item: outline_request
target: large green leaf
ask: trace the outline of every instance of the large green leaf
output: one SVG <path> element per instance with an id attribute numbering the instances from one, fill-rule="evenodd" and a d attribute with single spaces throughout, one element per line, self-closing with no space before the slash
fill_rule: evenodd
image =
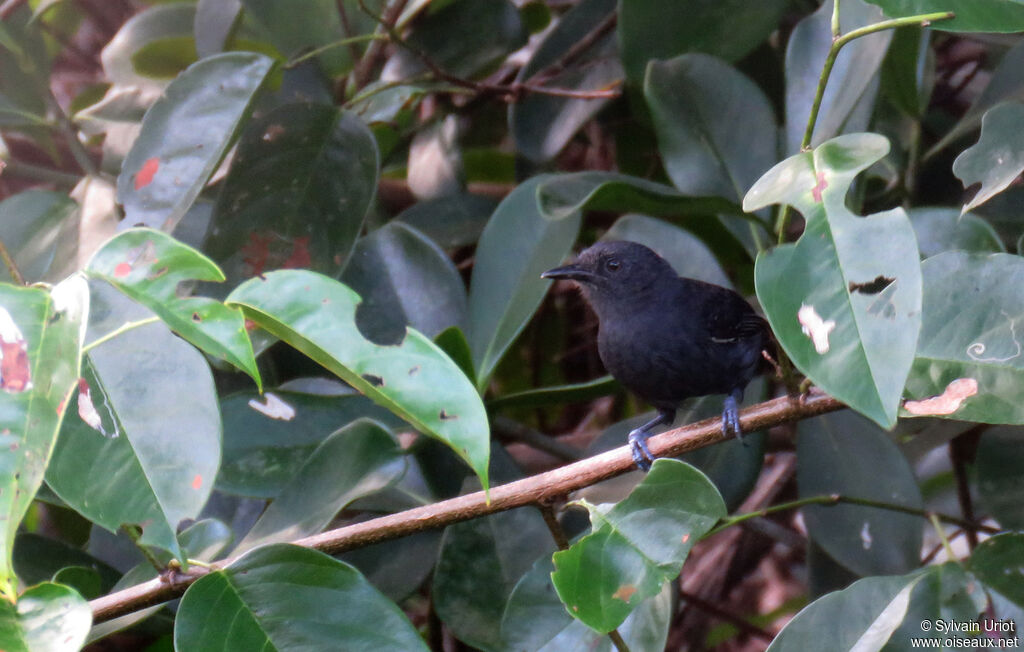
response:
<path id="1" fill-rule="evenodd" d="M 211 572 L 194 583 L 182 598 L 175 624 L 175 651 L 211 650 L 249 652 L 256 650 L 343 650 L 355 652 L 376 652 L 382 650 L 427 651 L 426 645 L 398 607 L 370 585 L 356 569 L 319 552 L 287 544 L 271 544 L 251 551 L 224 569 Z"/>
<path id="2" fill-rule="evenodd" d="M 375 341 L 401 340 L 407 325 L 432 338 L 451 326 L 464 327 L 467 305 L 465 285 L 450 258 L 432 241 L 414 228 L 397 221 L 387 224 L 359 240 L 340 280 L 359 294 L 363 300 L 357 312 L 357 323 L 361 331 Z"/>
<path id="3" fill-rule="evenodd" d="M 901 625 L 891 636 L 882 652 L 901 652 L 922 647 L 919 642 L 915 645 L 914 638 L 919 641 L 923 638 L 962 639 L 976 638 L 975 633 L 962 626 L 966 631 L 958 631 L 951 626 L 953 622 L 964 623 L 977 620 L 980 614 L 985 611 L 988 600 L 984 589 L 974 578 L 967 573 L 959 562 L 947 562 L 939 566 L 930 568 L 912 590 L 906 615 Z M 943 641 L 943 649 L 970 648 L 972 643 L 957 643 Z"/>
<path id="4" fill-rule="evenodd" d="M 5 12 L 4 20 L 0 25 L 0 127 L 28 127 L 51 126 L 47 114 L 46 98 L 49 92 L 49 78 L 52 58 L 47 50 L 40 24 L 33 24 L 31 11 L 28 7 L 11 5 L 11 11 Z"/>
<path id="5" fill-rule="evenodd" d="M 1021 560 L 1024 556 L 1024 533 L 1004 533 L 986 540 L 975 550 L 970 559 L 969 568 L 987 587 L 995 590 L 1020 607 L 1024 607 L 1024 570 L 1021 566 Z"/>
<path id="6" fill-rule="evenodd" d="M 1024 431 L 1017 427 L 997 427 L 988 429 L 983 433 L 978 444 L 975 463 L 979 498 L 988 511 L 1004 528 L 1024 531 L 1024 445 Z"/>
<path id="7" fill-rule="evenodd" d="M 936 70 L 935 55 L 930 46 L 931 32 L 923 27 L 904 27 L 895 31 L 880 73 L 881 77 L 881 91 L 895 106 L 910 117 L 920 119 L 927 109 L 936 82 Z"/>
<path id="8" fill-rule="evenodd" d="M 648 61 L 655 59 L 666 59 L 689 52 L 704 52 L 731 61 L 739 60 L 755 48 L 776 29 L 788 5 L 787 0 L 764 0 L 754 3 L 743 0 L 702 0 L 668 3 L 658 0 L 619 0 L 618 32 L 622 50 L 622 57 L 629 80 L 637 85 L 641 84 Z"/>
<path id="9" fill-rule="evenodd" d="M 1019 0 L 867 0 L 883 9 L 886 15 L 891 18 L 898 18 L 938 12 L 953 12 L 956 16 L 950 20 L 937 21 L 930 24 L 931 29 L 955 32 L 1017 32 L 1024 31 L 1024 7 Z"/>
<path id="10" fill-rule="evenodd" d="M 959 209 L 948 207 L 918 207 L 907 210 L 908 216 L 914 229 L 920 254 L 923 259 L 951 250 L 957 250 L 981 252 L 1004 252 L 1005 248 L 996 230 L 984 219 L 972 213 L 962 213 Z"/>
<path id="11" fill-rule="evenodd" d="M 577 52 L 581 40 L 604 23 L 615 10 L 617 0 L 583 0 L 566 12 L 546 36 L 517 77 L 520 82 L 527 81 L 550 67 L 553 72 L 545 72 L 530 83 L 541 83 L 555 87 L 588 90 L 606 88 L 621 80 L 624 75 L 614 33 L 607 34 L 593 42 L 581 52 Z M 559 97 L 540 93 L 530 93 L 511 105 L 508 114 L 509 130 L 516 143 L 517 152 L 538 163 L 553 158 L 586 122 L 607 104 L 607 99 L 587 99 Z M 568 60 L 569 65 L 558 63 L 564 59 Z"/>
<path id="12" fill-rule="evenodd" d="M 850 411 L 844 411 L 800 422 L 798 443 L 798 482 L 800 497 L 836 494 L 918 509 L 922 508 L 922 498 L 911 466 L 886 433 L 869 421 Z M 803 513 L 808 533 L 833 559 L 860 576 L 908 573 L 919 565 L 924 522 L 918 516 L 859 505 L 842 504 L 830 506 L 813 505 L 804 508 Z"/>
<path id="13" fill-rule="evenodd" d="M 539 512 L 533 506 L 516 509 L 449 526 L 445 531 L 435 570 L 431 594 L 437 614 L 460 640 L 482 649 L 493 650 L 498 648 L 501 640 L 500 629 L 503 611 L 513 588 L 539 557 L 547 557 L 556 548 Z"/>
<path id="14" fill-rule="evenodd" d="M 31 587 L 19 596 L 16 604 L 0 600 L 0 648 L 7 652 L 61 652 L 80 649 L 84 643 L 91 623 L 91 613 L 88 603 L 73 589 L 65 585 L 47 582 Z"/>
<path id="15" fill-rule="evenodd" d="M 361 419 L 335 432 L 312 453 L 293 479 L 263 513 L 233 554 L 249 550 L 263 544 L 292 541 L 322 531 L 340 510 L 358 498 L 377 492 L 392 483 L 405 469 L 404 457 L 392 435 L 382 425 L 367 419 Z"/>
<path id="16" fill-rule="evenodd" d="M 224 360 L 246 373 L 261 387 L 262 383 L 241 311 L 209 298 L 191 296 L 181 297 L 178 293 L 180 284 L 195 280 L 222 282 L 225 277 L 215 263 L 201 253 L 166 234 L 152 229 L 132 229 L 119 234 L 107 242 L 90 260 L 87 269 L 89 275 L 103 279 L 128 296 L 153 311 L 178 334 L 215 358 Z"/>
<path id="17" fill-rule="evenodd" d="M 965 252 L 946 252 L 927 259 L 922 265 L 924 292 L 921 334 L 913 367 L 907 381 L 904 414 L 915 416 L 937 416 L 989 423 L 1024 424 L 1024 407 L 1019 399 L 1024 387 L 1024 346 L 1017 328 L 1024 314 L 1024 297 L 1019 290 L 1024 280 L 1024 259 L 1010 254 L 973 254 Z"/>
<path id="18" fill-rule="evenodd" d="M 904 620 L 914 587 L 925 576 L 919 572 L 904 576 L 870 577 L 856 582 L 847 589 L 828 594 L 812 603 L 799 612 L 774 639 L 768 650 L 772 652 L 834 652 L 880 650 Z"/>
<path id="19" fill-rule="evenodd" d="M 66 261 L 54 259 L 58 249 L 65 241 L 78 239 L 72 229 L 76 226 L 74 218 L 77 204 L 64 193 L 36 190 L 30 190 L 7 197 L 0 204 L 0 239 L 12 254 L 14 262 L 24 279 L 29 282 L 42 280 L 52 268 L 63 265 Z M 0 280 L 7 282 L 12 281 L 5 265 L 0 271 Z"/>
<path id="20" fill-rule="evenodd" d="M 550 285 L 549 281 L 540 278 L 541 273 L 561 263 L 576 239 L 581 219 L 578 211 L 564 210 L 554 219 L 545 218 L 538 205 L 538 189 L 551 177 L 539 176 L 522 183 L 507 196 L 496 209 L 479 240 L 469 293 L 468 336 L 476 369 L 477 388 L 483 390 L 501 358 L 532 316 Z"/>
<path id="21" fill-rule="evenodd" d="M 0 283 L 0 361 L 0 510 L 3 526 L 0 530 L 0 590 L 9 600 L 14 598 L 12 553 L 17 530 L 40 486 L 68 405 L 68 398 L 79 375 L 81 349 L 89 316 L 89 296 L 85 280 L 74 275 L 48 292 L 37 288 L 23 288 Z"/>
<path id="22" fill-rule="evenodd" d="M 854 115 L 858 104 L 865 101 L 871 104 L 877 88 L 878 72 L 892 36 L 892 30 L 884 30 L 854 40 L 843 47 L 830 74 L 811 142 L 814 146 L 844 132 L 859 131 L 865 129 L 867 116 L 860 122 Z M 828 0 L 814 13 L 798 23 L 788 41 L 786 52 L 786 123 L 784 143 L 786 151 L 795 152 L 799 150 L 816 92 L 822 67 L 832 43 L 831 22 L 833 2 Z M 884 18 L 880 10 L 860 0 L 843 0 L 840 5 L 840 24 L 844 33 L 879 21 Z"/>
<path id="23" fill-rule="evenodd" d="M 598 633 L 570 615 L 559 600 L 551 580 L 551 573 L 554 569 L 550 557 L 542 557 L 518 582 L 509 598 L 501 619 L 501 645 L 498 649 L 509 652 L 528 650 L 538 652 L 561 652 L 565 650 L 586 650 L 590 652 L 611 652 L 616 649 L 608 636 Z M 664 650 L 673 609 L 673 587 L 667 582 L 657 595 L 642 602 L 617 629 L 619 633 L 630 648 L 636 650 Z"/>
<path id="24" fill-rule="evenodd" d="M 195 10 L 194 29 L 196 51 L 200 58 L 212 55 L 224 51 L 232 32 L 239 21 L 243 8 L 241 0 L 198 0 Z"/>
<path id="25" fill-rule="evenodd" d="M 210 367 L 201 353 L 169 331 L 162 323 L 152 323 L 126 332 L 88 352 L 77 394 L 72 400 L 79 410 L 65 421 L 47 475 L 48 485 L 71 507 L 105 529 L 115 532 L 124 524 L 142 524 L 142 543 L 158 546 L 182 558 L 175 532 L 180 520 L 197 517 L 210 494 L 219 464 L 221 424 Z M 92 340 L 151 313 L 105 284 L 97 283 L 92 288 L 93 317 L 88 328 Z"/>
<path id="26" fill-rule="evenodd" d="M 258 54 L 237 52 L 218 55 L 204 59 L 191 66 L 170 84 L 161 98 L 147 111 L 142 124 L 142 130 L 125 159 L 118 181 L 118 200 L 125 206 L 125 225 L 132 226 L 146 225 L 166 231 L 172 230 L 204 187 L 230 146 L 238 129 L 247 116 L 251 102 L 272 68 L 273 60 Z"/>
<path id="27" fill-rule="evenodd" d="M 191 37 L 195 14 L 195 6 L 191 3 L 170 3 L 147 8 L 134 15 L 122 25 L 115 36 L 104 48 L 101 57 L 106 78 L 113 82 L 115 86 L 125 88 L 138 87 L 151 101 L 154 97 L 153 90 L 167 85 L 167 79 L 155 79 L 134 65 L 140 52 L 147 48 L 162 43 L 175 43 L 180 50 L 189 47 L 186 43 Z"/>
<path id="28" fill-rule="evenodd" d="M 409 422 L 419 430 L 448 444 L 479 476 L 484 487 L 488 487 L 489 431 L 486 413 L 477 393 L 462 371 L 432 341 L 410 328 L 399 345 L 378 345 L 366 339 L 356 326 L 356 312 L 360 297 L 341 283 L 308 270 L 280 270 L 247 282 L 231 293 L 226 302 L 241 306 L 248 317 L 266 330 L 295 347 L 363 393 Z"/>
<path id="29" fill-rule="evenodd" d="M 553 554 L 555 570 L 551 577 L 559 596 L 569 613 L 596 631 L 606 633 L 617 627 L 645 600 L 659 593 L 664 584 L 677 576 L 690 549 L 717 521 L 726 515 L 726 507 L 719 493 L 704 474 L 684 462 L 660 458 L 628 498 L 613 506 L 584 504 L 590 512 L 592 531 L 568 549 Z"/>
<path id="30" fill-rule="evenodd" d="M 895 424 L 898 404 L 913 358 L 921 321 L 921 271 L 917 256 L 906 254 L 917 250 L 913 229 L 903 209 L 895 209 L 860 219 L 845 206 L 847 192 L 856 175 L 886 154 L 890 146 L 884 137 L 873 134 L 854 134 L 835 138 L 810 151 L 790 157 L 767 172 L 746 195 L 743 208 L 751 211 L 773 203 L 786 203 L 800 210 L 806 221 L 806 229 L 797 244 L 786 244 L 757 256 L 755 282 L 758 296 L 776 336 L 795 365 L 822 389 L 886 428 Z"/>
<path id="31" fill-rule="evenodd" d="M 327 45 L 354 34 L 346 34 L 341 21 L 338 4 L 333 0 L 304 0 L 300 11 L 290 3 L 271 0 L 241 0 L 247 14 L 255 19 L 267 34 L 271 43 L 287 58 L 293 58 L 305 51 Z M 350 48 L 336 47 L 326 50 L 317 56 L 327 75 L 332 77 L 343 75 L 351 69 L 353 62 Z M 347 9 L 355 9 L 354 18 L 359 13 L 352 2 L 343 2 Z"/>
<path id="32" fill-rule="evenodd" d="M 401 423 L 392 414 L 361 395 L 347 388 L 347 393 L 333 394 L 292 391 L 283 387 L 269 390 L 262 396 L 254 390 L 232 394 L 221 399 L 220 407 L 223 423 L 223 459 L 217 477 L 217 490 L 257 498 L 274 498 L 287 486 L 315 449 L 340 426 L 364 417 Z"/>
<path id="33" fill-rule="evenodd" d="M 953 172 L 967 188 L 979 182 L 982 186 L 963 208 L 964 212 L 971 210 L 1007 188 L 1024 170 L 1024 132 L 1019 128 L 1024 120 L 1024 104 L 1009 102 L 995 106 L 985 113 L 982 119 L 981 135 L 977 143 L 964 151 L 953 161 Z"/>
<path id="34" fill-rule="evenodd" d="M 253 121 L 241 136 L 238 151 L 217 202 L 203 250 L 222 266 L 233 284 L 280 267 L 306 267 L 334 276 L 340 272 L 361 230 L 368 207 L 375 196 L 380 156 L 372 134 L 358 118 L 333 106 L 305 102 L 284 104 Z"/>

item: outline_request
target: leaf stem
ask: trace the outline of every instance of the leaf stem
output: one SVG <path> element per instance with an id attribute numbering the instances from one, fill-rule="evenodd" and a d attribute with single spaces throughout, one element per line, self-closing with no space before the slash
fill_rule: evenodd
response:
<path id="1" fill-rule="evenodd" d="M 77 128 L 71 121 L 51 90 L 48 99 L 57 120 L 58 127 L 64 134 L 71 154 L 83 172 L 90 175 L 96 175 L 100 171 L 79 139 Z"/>
<path id="2" fill-rule="evenodd" d="M 25 280 L 17 266 L 13 258 L 10 254 L 5 244 L 0 239 L 0 256 L 12 279 L 19 285 L 26 285 Z"/>
<path id="3" fill-rule="evenodd" d="M 951 546 L 950 542 L 943 529 L 940 522 L 940 519 L 937 514 L 930 514 L 929 519 L 936 533 L 940 540 L 942 546 L 950 560 L 955 560 L 957 558 Z"/>
<path id="4" fill-rule="evenodd" d="M 143 326 L 160 321 L 160 317 L 154 316 L 143 319 L 124 323 L 119 327 L 108 333 L 85 345 L 82 349 L 82 354 L 84 355 L 94 348 L 126 332 L 134 329 Z"/>
<path id="5" fill-rule="evenodd" d="M 607 634 L 619 652 L 630 652 L 630 649 L 628 645 L 621 636 L 617 629 L 613 629 Z"/>
<path id="6" fill-rule="evenodd" d="M 385 34 L 372 33 L 370 34 L 363 34 L 338 40 L 307 52 L 289 61 L 284 67 L 290 69 L 329 50 L 354 44 L 368 41 L 383 40 L 388 40 L 389 37 Z"/>
<path id="7" fill-rule="evenodd" d="M 848 43 L 858 38 L 884 30 L 914 25 L 926 26 L 936 21 L 947 20 L 955 17 L 954 12 L 939 12 L 887 20 L 853 30 L 844 35 L 840 35 L 839 30 L 838 12 L 839 2 L 836 0 L 833 12 L 831 27 L 833 36 L 833 41 L 823 66 L 800 148 L 803 152 L 810 148 L 814 130 L 823 99 L 824 94 L 830 75 L 841 49 Z M 780 210 L 776 225 L 779 244 L 784 244 L 789 215 L 789 204 L 784 204 Z"/>
<path id="8" fill-rule="evenodd" d="M 168 568 L 163 564 L 149 551 L 147 547 L 140 542 L 142 531 L 138 526 L 134 525 L 124 524 L 122 528 L 146 560 L 149 563 L 156 569 L 158 573 L 162 573 Z"/>

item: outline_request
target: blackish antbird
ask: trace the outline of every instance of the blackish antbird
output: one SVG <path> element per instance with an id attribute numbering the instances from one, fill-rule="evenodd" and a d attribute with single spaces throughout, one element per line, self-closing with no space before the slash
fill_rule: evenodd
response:
<path id="1" fill-rule="evenodd" d="M 678 404 L 686 398 L 725 393 L 722 433 L 742 437 L 737 410 L 748 382 L 764 369 L 766 361 L 761 352 L 770 347 L 770 331 L 768 325 L 737 292 L 716 285 L 679 276 L 669 264 L 649 248 L 635 242 L 600 242 L 581 253 L 575 263 L 547 271 L 542 278 L 575 280 L 599 319 L 598 350 L 607 370 L 620 382 L 658 410 L 658 416 L 631 432 L 628 439 L 636 465 L 646 470 L 654 459 L 646 443 L 653 427 L 673 422 Z"/>

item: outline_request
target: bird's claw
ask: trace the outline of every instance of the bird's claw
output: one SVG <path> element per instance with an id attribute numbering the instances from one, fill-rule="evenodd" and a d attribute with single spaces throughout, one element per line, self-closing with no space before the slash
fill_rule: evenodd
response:
<path id="1" fill-rule="evenodd" d="M 651 433 L 637 429 L 630 432 L 628 436 L 628 441 L 631 451 L 633 460 L 639 469 L 646 471 L 650 470 L 652 463 L 655 458 L 651 452 L 646 442 Z"/>
<path id="2" fill-rule="evenodd" d="M 739 420 L 738 407 L 737 399 L 733 396 L 729 396 L 725 399 L 722 417 L 722 433 L 727 438 L 734 436 L 742 443 L 746 446 L 747 442 L 743 439 L 743 435 Z"/>

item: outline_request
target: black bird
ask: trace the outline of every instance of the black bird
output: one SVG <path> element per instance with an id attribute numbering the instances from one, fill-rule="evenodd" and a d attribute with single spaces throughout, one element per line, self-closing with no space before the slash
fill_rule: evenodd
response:
<path id="1" fill-rule="evenodd" d="M 658 410 L 658 416 L 630 433 L 628 439 L 636 465 L 646 471 L 654 459 L 646 443 L 653 427 L 673 422 L 678 404 L 688 398 L 720 393 L 728 395 L 724 403 L 722 431 L 727 437 L 732 433 L 742 438 L 737 409 L 746 385 L 766 367 L 762 352 L 770 348 L 770 327 L 739 294 L 729 289 L 678 275 L 668 263 L 649 248 L 631 241 L 599 242 L 581 253 L 574 263 L 543 272 L 542 278 L 574 280 L 599 319 L 598 350 L 606 369 L 625 386 Z"/>

